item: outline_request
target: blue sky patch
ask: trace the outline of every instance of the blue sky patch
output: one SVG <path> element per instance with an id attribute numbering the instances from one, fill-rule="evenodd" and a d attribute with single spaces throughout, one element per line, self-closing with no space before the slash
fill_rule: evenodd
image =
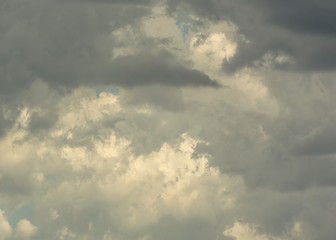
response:
<path id="1" fill-rule="evenodd" d="M 118 96 L 119 94 L 120 96 L 120 92 L 118 88 L 111 86 L 107 87 L 105 87 L 96 89 L 96 97 L 99 98 L 100 93 L 104 92 L 111 93 L 114 95 Z"/>
<path id="2" fill-rule="evenodd" d="M 34 208 L 34 205 L 32 204 L 24 204 L 19 208 L 15 209 L 10 216 L 9 215 L 8 221 L 12 227 L 15 227 L 18 222 L 23 219 L 25 219 L 29 220 L 29 219 Z"/>
<path id="3" fill-rule="evenodd" d="M 185 44 L 186 40 L 186 35 L 188 34 L 191 22 L 189 15 L 185 12 L 181 10 L 178 12 L 178 16 L 177 19 L 176 24 L 178 27 L 182 35 L 183 41 Z"/>

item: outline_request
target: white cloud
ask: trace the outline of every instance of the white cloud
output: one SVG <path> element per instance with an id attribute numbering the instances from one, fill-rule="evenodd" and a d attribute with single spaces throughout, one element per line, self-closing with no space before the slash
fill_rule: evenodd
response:
<path id="1" fill-rule="evenodd" d="M 274 67 L 293 66 L 303 59 L 295 61 L 289 53 L 279 50 L 265 51 L 271 45 L 267 37 L 256 44 L 254 28 L 250 29 L 249 41 L 241 35 L 242 31 L 226 18 L 208 20 L 195 14 L 199 11 L 210 11 L 227 4 L 223 1 L 197 1 L 207 5 L 194 11 L 186 3 L 184 10 L 186 28 L 176 21 L 178 17 L 173 5 L 167 10 L 163 4 L 149 9 L 120 4 L 111 5 L 103 0 L 98 6 L 92 1 L 71 1 L 65 4 L 61 1 L 31 0 L 18 9 L 14 0 L 8 6 L 9 12 L 0 16 L 4 23 L 5 55 L 0 60 L 4 62 L 4 88 L 0 88 L 0 205 L 4 210 L 0 212 L 0 239 L 74 239 L 89 240 L 94 239 L 115 240 L 210 239 L 235 238 L 239 240 L 334 240 L 335 229 L 331 223 L 335 222 L 335 181 L 335 127 L 335 72 L 314 74 L 297 72 L 275 71 Z M 175 71 L 168 71 L 160 86 L 155 82 L 163 74 L 152 65 L 164 68 L 178 66 L 187 67 L 186 79 L 192 68 L 221 83 L 224 88 L 179 87 L 184 77 L 175 77 Z M 124 56 L 121 73 L 130 72 L 127 85 L 110 71 L 120 56 Z M 119 95 L 112 95 L 113 82 L 121 84 Z M 32 206 L 30 214 L 20 212 L 20 206 Z M 10 225 L 21 213 L 20 220 L 14 230 Z M 234 70 L 240 66 L 244 68 L 228 74 L 224 69 Z M 238 8 L 241 15 L 251 8 Z M 143 69 L 145 79 L 136 79 Z M 174 78 L 174 86 L 165 84 Z M 252 51 L 245 55 L 242 47 Z M 274 47 L 282 45 L 280 38 Z M 308 58 L 312 54 L 303 50 Z"/>
<path id="2" fill-rule="evenodd" d="M 15 167 L 22 168 L 29 163 L 31 169 L 24 177 L 30 180 L 30 194 L 37 197 L 34 201 L 34 205 L 38 206 L 35 211 L 34 226 L 27 220 L 20 220 L 15 235 L 28 238 L 38 233 L 41 238 L 58 234 L 60 239 L 74 238 L 75 239 L 84 238 L 92 234 L 109 239 L 109 228 L 118 228 L 111 236 L 122 236 L 127 232 L 139 233 L 138 238 L 145 237 L 141 232 L 154 226 L 165 216 L 171 216 L 181 222 L 197 219 L 212 224 L 216 230 L 225 221 L 220 217 L 235 207 L 237 199 L 244 190 L 244 185 L 240 177 L 230 176 L 221 173 L 218 168 L 209 165 L 210 154 L 196 154 L 195 149 L 199 143 L 209 144 L 195 137 L 191 137 L 188 133 L 181 133 L 176 137 L 163 142 L 158 148 L 142 154 L 135 154 L 133 143 L 137 135 L 124 135 L 117 131 L 130 131 L 126 129 L 112 129 L 104 128 L 100 131 L 101 124 L 112 119 L 126 118 L 129 125 L 139 116 L 149 118 L 156 117 L 132 107 L 128 109 L 120 106 L 119 97 L 108 93 L 101 94 L 99 98 L 94 97 L 94 92 L 82 88 L 61 101 L 57 107 L 61 115 L 56 123 L 42 139 L 32 137 L 23 142 L 16 143 L 14 136 L 19 130 L 29 134 L 26 128 L 19 129 L 13 128 L 6 139 L 2 141 L 0 147 L 7 148 L 16 145 L 15 154 L 19 160 Z M 94 136 L 81 134 L 88 131 L 95 132 Z M 9 160 L 15 155 L 7 151 Z M 156 120 L 161 124 L 162 118 Z M 69 131 L 73 137 L 68 138 Z M 147 238 L 151 240 L 149 231 Z M 87 227 L 90 221 L 92 227 Z M 27 114 L 32 110 L 26 109 Z"/>
<path id="3" fill-rule="evenodd" d="M 61 229 L 57 232 L 57 235 L 59 239 L 60 240 L 74 239 L 77 236 L 70 231 L 69 230 L 67 227 L 65 227 Z"/>
<path id="4" fill-rule="evenodd" d="M 201 70 L 212 76 L 216 73 L 221 71 L 223 61 L 229 61 L 235 54 L 237 47 L 236 43 L 228 39 L 225 33 L 221 32 L 212 32 L 208 36 L 201 33 L 197 33 L 193 35 L 190 42 L 192 58 L 195 64 L 196 68 Z M 214 76 L 217 77 L 217 75 Z"/>
<path id="5" fill-rule="evenodd" d="M 0 240 L 5 240 L 9 238 L 12 234 L 12 229 L 4 214 L 4 213 L 1 209 L 0 212 Z"/>
<path id="6" fill-rule="evenodd" d="M 26 219 L 21 219 L 17 224 L 16 230 L 16 234 L 19 239 L 28 239 L 32 237 L 37 233 L 38 229 L 37 227 L 33 225 L 30 221 Z"/>
<path id="7" fill-rule="evenodd" d="M 235 238 L 235 240 L 303 240 L 301 229 L 301 225 L 299 223 L 295 223 L 292 228 L 289 232 L 283 235 L 287 235 L 283 237 L 280 237 L 268 234 L 258 233 L 258 227 L 251 224 L 239 222 L 235 222 L 233 226 L 223 232 L 224 236 L 230 236 Z"/>
<path id="8" fill-rule="evenodd" d="M 103 194 L 112 202 L 119 202 L 119 208 L 124 227 L 132 229 L 147 226 L 154 223 L 162 216 L 168 214 L 172 214 L 179 218 L 183 219 L 189 216 L 194 216 L 198 218 L 204 218 L 211 221 L 215 219 L 216 212 L 223 211 L 234 204 L 234 196 L 227 195 L 224 189 L 231 188 L 232 181 L 236 181 L 220 174 L 216 168 L 209 167 L 206 156 L 192 157 L 195 146 L 195 140 L 191 138 L 187 135 L 183 135 L 181 144 L 175 147 L 165 144 L 157 151 L 147 155 L 135 157 L 131 156 L 127 159 L 129 159 L 128 167 L 121 167 L 122 162 L 118 162 L 118 168 L 106 175 L 99 184 Z"/>

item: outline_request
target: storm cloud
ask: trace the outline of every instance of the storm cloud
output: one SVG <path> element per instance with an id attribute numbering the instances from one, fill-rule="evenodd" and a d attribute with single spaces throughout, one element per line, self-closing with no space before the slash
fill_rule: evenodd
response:
<path id="1" fill-rule="evenodd" d="M 180 8 L 185 8 L 199 16 L 215 21 L 224 20 L 231 21 L 238 27 L 240 32 L 248 39 L 248 42 L 242 40 L 238 49 L 238 54 L 229 62 L 224 61 L 223 66 L 224 71 L 229 72 L 234 72 L 244 67 L 250 67 L 267 54 L 280 55 L 284 55 L 291 58 L 291 61 L 277 63 L 277 67 L 281 69 L 298 71 L 299 70 L 309 71 L 316 70 L 333 70 L 335 67 L 336 55 L 336 51 L 334 43 L 335 39 L 335 29 L 334 25 L 335 19 L 336 6 L 334 2 L 329 0 L 321 1 L 314 0 L 304 1 L 266 1 L 260 0 L 251 2 L 242 0 L 229 2 L 219 1 L 180 1 L 170 0 L 168 2 L 172 10 Z"/>
<path id="2" fill-rule="evenodd" d="M 335 27 L 335 4 L 331 1 L 265 1 L 169 0 L 165 1 L 73 0 L 3 0 L 0 4 L 0 239 L 60 239 L 145 240 L 186 239 L 258 240 L 263 239 L 292 240 L 335 240 L 336 157 L 336 136 Z"/>

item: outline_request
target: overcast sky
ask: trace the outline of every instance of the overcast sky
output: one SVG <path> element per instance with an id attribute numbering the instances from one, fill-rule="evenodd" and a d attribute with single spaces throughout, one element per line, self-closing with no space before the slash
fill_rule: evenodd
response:
<path id="1" fill-rule="evenodd" d="M 0 0 L 0 240 L 211 240 L 336 240 L 336 2 L 332 0 L 161 0 Z"/>

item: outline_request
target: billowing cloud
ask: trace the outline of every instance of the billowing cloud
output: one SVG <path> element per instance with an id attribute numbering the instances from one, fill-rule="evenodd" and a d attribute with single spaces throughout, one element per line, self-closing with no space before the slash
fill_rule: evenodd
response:
<path id="1" fill-rule="evenodd" d="M 7 239 L 11 236 L 12 232 L 12 229 L 10 225 L 4 215 L 3 211 L 1 209 L 0 212 L 0 227 L 1 235 L 0 239 L 3 240 Z"/>
<path id="2" fill-rule="evenodd" d="M 111 83 L 115 83 L 122 86 L 130 86 L 143 85 L 156 84 L 172 86 L 200 86 L 219 87 L 220 85 L 216 81 L 212 80 L 205 74 L 197 70 L 191 70 L 184 66 L 177 63 L 175 59 L 163 52 L 163 53 L 153 55 L 141 54 L 134 56 L 130 56 L 120 57 L 114 60 L 114 62 L 110 69 Z"/>
<path id="3" fill-rule="evenodd" d="M 299 240 L 300 239 L 304 239 L 301 235 L 301 227 L 299 223 L 295 223 L 292 229 L 288 232 L 288 236 L 283 238 L 282 237 L 278 237 L 272 236 L 265 234 L 261 234 L 257 231 L 255 226 L 251 226 L 248 224 L 239 222 L 235 222 L 233 226 L 222 233 L 226 236 L 231 236 L 238 240 L 250 239 L 253 240 L 267 240 L 271 239 L 280 240 L 295 239 Z"/>
<path id="4" fill-rule="evenodd" d="M 254 66 L 255 62 L 261 59 L 268 54 L 272 54 L 276 56 L 286 55 L 292 59 L 288 62 L 276 63 L 277 67 L 281 69 L 312 71 L 310 70 L 333 70 L 335 65 L 336 57 L 336 50 L 333 43 L 335 40 L 335 30 L 334 26 L 336 6 L 333 2 L 328 0 L 322 1 L 296 1 L 295 3 L 288 1 L 282 2 L 261 0 L 252 2 L 243 0 L 231 2 L 207 1 L 193 1 L 187 0 L 183 1 L 169 0 L 170 9 L 178 11 L 178 8 L 187 9 L 200 17 L 217 21 L 222 20 L 230 21 L 237 25 L 244 37 L 239 40 L 239 48 L 236 56 L 230 61 L 223 61 L 223 68 L 225 72 L 234 72 L 241 68 Z"/>
<path id="5" fill-rule="evenodd" d="M 17 225 L 17 237 L 21 239 L 29 239 L 34 236 L 37 232 L 37 230 L 36 226 L 32 225 L 31 222 L 26 219 L 23 219 L 19 221 Z"/>
<path id="6" fill-rule="evenodd" d="M 35 234 L 35 239 L 42 239 L 51 235 L 71 235 L 81 238 L 88 236 L 100 239 L 111 231 L 123 238 L 127 236 L 139 237 L 147 232 L 148 236 L 156 236 L 155 225 L 167 218 L 175 227 L 181 222 L 187 225 L 199 222 L 207 224 L 215 236 L 220 233 L 223 222 L 219 217 L 235 205 L 237 194 L 243 190 L 243 183 L 239 177 L 232 177 L 221 174 L 217 168 L 209 166 L 209 155 L 194 155 L 194 149 L 200 140 L 192 138 L 186 133 L 179 136 L 170 143 L 163 143 L 160 147 L 145 154 L 135 155 L 133 148 L 134 136 L 118 137 L 117 131 L 122 132 L 128 130 L 120 128 L 101 131 L 96 127 L 111 117 L 120 118 L 126 117 L 119 105 L 118 97 L 108 93 L 102 93 L 97 100 L 93 91 L 82 91 L 60 103 L 59 108 L 63 113 L 49 134 L 42 134 L 42 141 L 30 135 L 35 133 L 29 131 L 29 122 L 33 119 L 31 109 L 23 109 L 18 120 L 21 129 L 13 128 L 6 138 L 1 142 L 1 147 L 5 149 L 9 145 L 16 145 L 16 151 L 5 156 L 2 163 L 10 169 L 19 169 L 24 166 L 31 165 L 30 169 L 22 173 L 22 182 L 16 183 L 23 188 L 23 181 L 27 181 L 27 189 L 18 189 L 14 192 L 5 192 L 2 187 L 2 197 L 12 202 L 15 198 L 15 194 L 22 197 L 17 201 L 28 201 L 32 195 L 38 197 L 34 202 L 34 207 L 31 221 L 24 219 L 17 223 L 17 235 L 27 238 Z M 91 137 L 83 136 L 81 132 L 94 131 L 99 131 Z M 7 188 L 15 191 L 14 183 Z M 144 114 L 140 112 L 133 115 L 140 117 Z M 187 234 L 182 228 L 179 234 Z M 74 109 L 76 102 L 81 106 Z M 26 159 L 29 154 L 33 159 Z M 16 140 L 23 142 L 15 144 Z M 91 95 L 86 98 L 85 93 Z M 69 99 L 71 104 L 67 106 Z M 46 159 L 48 164 L 44 166 Z M 85 197 L 88 193 L 90 197 Z"/>
<path id="7" fill-rule="evenodd" d="M 152 10 L 146 5 L 128 4 L 83 4 L 79 1 L 55 1 L 51 0 L 45 1 L 34 0 L 23 4 L 18 1 L 2 1 L 1 16 L 2 27 L 0 30 L 3 37 L 0 45 L 1 51 L 0 59 L 3 63 L 1 73 L 2 83 L 1 94 L 12 94 L 20 89 L 28 87 L 30 83 L 39 78 L 58 88 L 74 88 L 81 85 L 105 84 L 112 83 L 127 86 L 155 83 L 180 86 L 185 85 L 201 85 L 218 86 L 204 74 L 184 66 L 180 66 L 171 59 L 169 63 L 163 55 L 129 56 L 126 60 L 112 61 L 113 54 L 112 49 L 118 43 L 116 38 L 111 34 L 114 30 L 131 24 L 137 30 L 138 26 L 134 23 Z M 150 41 L 147 36 L 139 36 L 138 41 Z M 141 48 L 147 48 L 146 44 Z M 138 63 L 143 65 L 133 65 Z"/>
<path id="8" fill-rule="evenodd" d="M 216 239 L 335 240 L 335 234 L 335 149 L 335 113 L 334 31 L 332 26 L 334 4 L 329 1 L 298 1 L 294 3 L 258 0 L 253 2 L 242 1 L 146 1 L 34 0 L 27 2 L 18 0 L 0 2 L 0 207 L 0 239 L 99 239 L 110 240 Z"/>

